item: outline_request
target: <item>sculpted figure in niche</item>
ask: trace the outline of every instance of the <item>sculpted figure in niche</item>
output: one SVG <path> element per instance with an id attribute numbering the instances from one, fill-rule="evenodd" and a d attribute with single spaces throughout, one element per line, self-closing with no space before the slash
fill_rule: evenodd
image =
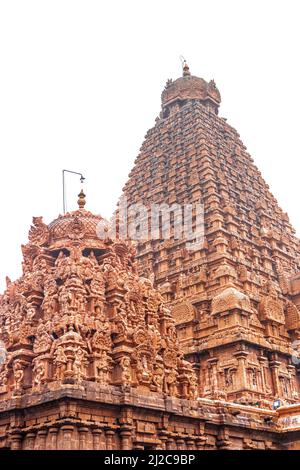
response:
<path id="1" fill-rule="evenodd" d="M 32 272 L 32 259 L 27 252 L 26 248 L 23 244 L 22 246 L 22 250 L 23 256 L 22 267 L 23 275 L 25 275 Z"/>
<path id="2" fill-rule="evenodd" d="M 66 262 L 67 264 L 67 258 L 63 251 L 60 251 L 60 252 L 56 260 L 55 260 L 56 276 L 60 278 L 62 278 L 64 277 Z"/>
<path id="3" fill-rule="evenodd" d="M 60 259 L 61 260 L 57 260 L 57 265 L 58 269 L 57 270 L 56 275 L 65 280 L 73 274 L 73 275 L 77 275 L 77 268 L 76 264 L 72 258 L 71 260 L 71 256 L 67 257 L 63 253 Z"/>
<path id="4" fill-rule="evenodd" d="M 170 395 L 171 396 L 177 396 L 177 388 L 176 384 L 177 382 L 178 372 L 174 369 L 168 369 L 170 370 L 166 371 L 165 379 L 166 393 Z"/>
<path id="5" fill-rule="evenodd" d="M 88 257 L 81 256 L 80 259 L 80 268 L 82 277 L 87 280 L 89 279 L 93 279 L 95 267 L 98 265 L 97 261 L 93 252 L 92 251 Z"/>
<path id="6" fill-rule="evenodd" d="M 55 374 L 55 378 L 58 380 L 63 380 L 64 378 L 64 373 L 66 369 L 67 362 L 67 358 L 64 352 L 64 350 L 62 346 L 58 346 L 54 354 Z"/>
<path id="7" fill-rule="evenodd" d="M 256 371 L 253 369 L 249 369 L 248 372 L 250 384 L 250 387 L 255 388 L 257 388 L 257 382 Z"/>
<path id="8" fill-rule="evenodd" d="M 173 346 L 177 344 L 177 334 L 176 329 L 174 325 L 170 325 L 167 329 L 166 340 L 167 346 L 170 348 L 175 347 Z"/>
<path id="9" fill-rule="evenodd" d="M 116 259 L 115 255 L 111 254 L 109 257 L 105 259 L 102 265 L 102 270 L 104 274 L 105 280 L 106 280 L 108 284 L 108 288 L 115 288 L 118 282 L 118 280 L 120 276 L 120 268 Z"/>
<path id="10" fill-rule="evenodd" d="M 75 378 L 79 381 L 81 381 L 85 375 L 85 373 L 83 369 L 85 365 L 86 356 L 86 352 L 80 347 L 78 347 L 75 352 L 75 356 L 73 364 L 73 370 Z"/>
<path id="11" fill-rule="evenodd" d="M 18 299 L 15 301 L 13 309 L 11 313 L 11 319 L 16 321 L 20 321 L 22 319 L 23 313 L 23 307 L 27 306 L 26 305 L 26 299 L 22 296 L 18 296 Z"/>
<path id="12" fill-rule="evenodd" d="M 33 369 L 34 378 L 33 383 L 33 387 L 37 390 L 39 390 L 41 386 L 43 380 L 45 376 L 45 367 L 44 363 L 40 360 L 36 360 L 38 361 L 35 361 Z"/>
<path id="13" fill-rule="evenodd" d="M 62 285 L 59 290 L 59 294 L 58 299 L 60 307 L 61 313 L 63 314 L 68 313 L 69 305 L 71 304 L 72 298 L 71 294 L 67 289 L 65 285 Z"/>
<path id="14" fill-rule="evenodd" d="M 102 312 L 96 320 L 95 318 L 95 327 L 97 331 L 96 333 L 103 332 L 109 335 L 110 333 L 111 328 L 110 323 L 107 319 L 106 315 L 103 313 Z"/>
<path id="15" fill-rule="evenodd" d="M 16 359 L 13 364 L 14 382 L 14 387 L 17 392 L 21 391 L 24 377 L 24 363 L 20 360 Z"/>
<path id="16" fill-rule="evenodd" d="M 289 396 L 289 392 L 288 379 L 284 377 L 280 377 L 279 380 L 280 380 L 282 393 L 284 397 L 288 397 Z"/>
<path id="17" fill-rule="evenodd" d="M 2 387 L 6 387 L 8 382 L 8 370 L 6 366 L 2 365 L 2 368 L 0 365 L 0 391 Z"/>
<path id="18" fill-rule="evenodd" d="M 57 303 L 58 299 L 57 290 L 57 285 L 55 281 L 55 280 L 50 277 L 49 277 L 45 280 L 44 291 L 44 299 L 42 305 L 42 307 L 46 315 L 52 316 L 53 314 L 57 309 Z"/>
<path id="19" fill-rule="evenodd" d="M 161 365 L 157 363 L 154 366 L 153 378 L 152 379 L 154 386 L 155 384 L 156 390 L 157 392 L 161 392 L 163 391 L 163 387 L 164 371 Z"/>
<path id="20" fill-rule="evenodd" d="M 102 351 L 101 353 L 101 357 L 97 360 L 96 367 L 97 381 L 101 383 L 102 384 L 106 384 L 108 383 L 109 365 L 109 358 L 106 351 Z"/>
<path id="21" fill-rule="evenodd" d="M 73 306 L 73 307 L 76 311 L 81 312 L 85 310 L 84 308 L 85 306 L 85 298 L 82 292 L 78 290 L 74 293 Z"/>
<path id="22" fill-rule="evenodd" d="M 148 360 L 145 354 L 142 354 L 138 361 L 138 370 L 137 377 L 140 383 L 141 382 L 149 382 L 151 378 L 151 372 L 149 369 Z"/>
<path id="23" fill-rule="evenodd" d="M 129 357 L 125 356 L 120 359 L 119 364 L 121 368 L 121 379 L 124 385 L 125 384 L 126 385 L 131 383 L 132 378 L 131 375 L 131 362 Z"/>
<path id="24" fill-rule="evenodd" d="M 96 313 L 97 315 L 101 314 L 103 307 L 103 301 L 105 298 L 105 282 L 100 272 L 97 272 L 91 282 L 90 286 L 88 286 L 88 292 L 91 299 L 91 311 Z"/>
<path id="25" fill-rule="evenodd" d="M 188 395 L 189 399 L 194 400 L 196 400 L 198 396 L 198 383 L 197 378 L 195 373 L 192 373 L 189 379 Z"/>
<path id="26" fill-rule="evenodd" d="M 225 369 L 224 372 L 225 380 L 225 384 L 226 388 L 228 388 L 232 389 L 234 385 L 234 381 L 235 371 L 231 369 Z"/>
<path id="27" fill-rule="evenodd" d="M 49 333 L 48 333 L 42 320 L 40 320 L 40 322 L 37 328 L 35 342 L 34 340 L 33 351 L 36 353 L 44 353 L 50 350 L 52 343 L 52 339 Z"/>

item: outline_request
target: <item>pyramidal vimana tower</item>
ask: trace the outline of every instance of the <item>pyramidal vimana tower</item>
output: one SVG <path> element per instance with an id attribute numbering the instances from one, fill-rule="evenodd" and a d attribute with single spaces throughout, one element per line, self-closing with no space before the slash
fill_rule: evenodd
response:
<path id="1" fill-rule="evenodd" d="M 137 257 L 140 273 L 145 276 L 150 275 L 172 311 L 181 343 L 187 358 L 193 363 L 199 374 L 199 394 L 204 397 L 265 406 L 276 398 L 286 405 L 300 402 L 296 365 L 298 360 L 292 360 L 299 333 L 300 324 L 297 273 L 300 269 L 299 242 L 286 214 L 281 210 L 236 132 L 218 113 L 221 98 L 214 81 L 207 82 L 190 74 L 189 68 L 185 64 L 182 77 L 174 81 L 168 81 L 162 95 L 162 110 L 154 128 L 148 132 L 124 190 L 129 204 L 141 202 L 148 207 L 152 204 L 194 204 L 199 202 L 203 205 L 204 227 L 203 243 L 193 250 L 187 250 L 185 237 L 177 239 L 171 236 L 167 239 L 146 240 L 139 243 Z"/>
<path id="2" fill-rule="evenodd" d="M 142 237 L 136 242 L 128 241 L 127 222 L 140 226 L 138 214 L 118 223 L 117 237 L 112 237 L 102 218 L 85 210 L 85 194 L 79 193 L 78 210 L 60 216 L 48 225 L 39 217 L 34 217 L 27 244 L 23 246 L 23 275 L 14 282 L 7 279 L 7 288 L 0 300 L 0 449 L 123 449 L 209 450 L 228 449 L 295 449 L 300 447 L 300 401 L 298 348 L 300 327 L 300 287 L 299 242 L 286 214 L 282 212 L 241 141 L 238 134 L 218 113 L 221 97 L 215 84 L 193 76 L 185 63 L 182 78 L 168 81 L 162 95 L 162 110 L 153 128 L 148 132 L 124 190 L 126 205 L 146 207 L 146 221 L 152 223 L 151 212 L 153 205 L 192 207 L 190 222 L 193 228 L 197 226 L 196 207 L 202 207 L 202 237 L 191 246 L 186 237 L 177 235 L 177 216 L 171 209 L 169 237 L 164 236 L 160 211 L 157 236 Z"/>

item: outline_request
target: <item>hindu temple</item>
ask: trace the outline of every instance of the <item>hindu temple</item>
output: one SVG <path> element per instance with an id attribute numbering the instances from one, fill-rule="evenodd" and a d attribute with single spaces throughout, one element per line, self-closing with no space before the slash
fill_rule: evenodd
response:
<path id="1" fill-rule="evenodd" d="M 34 217 L 26 245 L 22 246 L 24 274 L 15 281 L 7 280 L 7 287 L 0 300 L 0 449 L 24 450 L 29 449 L 157 450 L 300 449 L 300 358 L 300 244 L 286 214 L 280 208 L 235 129 L 219 113 L 221 95 L 214 81 L 206 81 L 193 75 L 185 62 L 182 76 L 176 80 L 168 80 L 162 94 L 161 110 L 153 128 L 148 131 L 123 192 L 129 206 L 144 205 L 151 229 L 151 209 L 169 209 L 170 229 L 167 238 L 159 227 L 155 235 L 132 241 L 127 233 L 122 237 L 124 226 L 112 237 L 105 220 L 86 209 L 85 193 L 80 192 L 76 211 L 60 215 L 47 225 L 41 217 Z M 202 238 L 190 241 L 179 234 L 177 220 L 187 205 L 191 211 L 191 224 L 195 228 L 197 206 L 202 208 Z"/>

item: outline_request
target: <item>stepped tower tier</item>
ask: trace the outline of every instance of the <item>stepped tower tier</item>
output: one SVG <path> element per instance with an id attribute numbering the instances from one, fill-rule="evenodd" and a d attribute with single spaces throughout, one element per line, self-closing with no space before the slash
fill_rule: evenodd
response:
<path id="1" fill-rule="evenodd" d="M 182 77 L 174 81 L 169 80 L 162 94 L 162 111 L 153 128 L 148 131 L 124 190 L 128 206 L 139 203 L 147 207 L 149 224 L 154 205 L 180 208 L 183 214 L 185 206 L 189 204 L 193 207 L 193 222 L 197 206 L 202 207 L 204 232 L 201 243 L 192 249 L 188 249 L 186 237 L 175 235 L 175 217 L 170 209 L 170 231 L 167 237 L 162 236 L 161 226 L 157 236 L 150 235 L 139 240 L 136 257 L 140 275 L 150 277 L 172 310 L 181 343 L 187 358 L 200 367 L 201 385 L 200 395 L 211 398 L 227 395 L 227 399 L 249 403 L 272 402 L 276 397 L 289 404 L 299 401 L 298 361 L 294 359 L 300 326 L 299 242 L 286 214 L 282 211 L 247 151 L 236 130 L 217 114 L 220 101 L 220 94 L 215 84 L 193 76 L 185 64 Z"/>

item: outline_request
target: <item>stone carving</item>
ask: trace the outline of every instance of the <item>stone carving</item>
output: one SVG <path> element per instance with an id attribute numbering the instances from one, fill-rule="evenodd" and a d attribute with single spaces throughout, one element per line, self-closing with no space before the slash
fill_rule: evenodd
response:
<path id="1" fill-rule="evenodd" d="M 109 383 L 110 377 L 109 379 L 109 374 L 111 370 L 112 366 L 112 361 L 105 350 L 102 350 L 100 356 L 96 360 L 96 380 L 102 384 L 106 384 Z"/>
<path id="2" fill-rule="evenodd" d="M 43 218 L 41 217 L 33 217 L 33 226 L 31 226 L 29 233 L 29 240 L 32 245 L 42 246 L 46 243 L 47 243 L 49 237 L 49 233 L 47 225 L 43 223 Z"/>
<path id="3" fill-rule="evenodd" d="M 14 283 L 8 281 L 7 291 L 1 299 L 0 310 L 0 336 L 9 352 L 26 347 L 26 360 L 14 360 L 11 370 L 2 373 L 13 376 L 15 393 L 22 393 L 25 378 L 24 371 L 27 366 L 26 387 L 40 394 L 52 381 L 64 384 L 80 384 L 84 381 L 95 381 L 104 385 L 120 385 L 125 387 L 146 388 L 150 391 L 185 397 L 191 396 L 195 399 L 198 389 L 190 371 L 179 360 L 182 356 L 178 343 L 174 320 L 169 309 L 165 308 L 161 294 L 154 289 L 152 280 L 137 276 L 134 259 L 135 249 L 128 242 L 99 239 L 96 230 L 100 219 L 82 208 L 78 211 L 61 216 L 47 227 L 40 218 L 34 220 L 35 225 L 30 231 L 29 242 L 23 250 L 26 270 L 21 278 Z M 185 386 L 178 387 L 176 381 L 179 376 Z M 193 314 L 193 306 L 188 307 Z"/>
<path id="4" fill-rule="evenodd" d="M 245 294 L 239 291 L 235 288 L 231 287 L 226 289 L 217 296 L 212 300 L 212 314 L 215 314 L 235 309 L 240 309 L 251 314 L 252 310 L 249 297 Z"/>
<path id="5" fill-rule="evenodd" d="M 12 370 L 13 369 L 14 386 L 14 390 L 16 394 L 20 393 L 22 390 L 23 381 L 24 377 L 24 373 L 25 365 L 24 361 L 18 359 L 13 362 Z"/>
<path id="6" fill-rule="evenodd" d="M 121 370 L 121 378 L 122 384 L 127 385 L 131 384 L 132 379 L 131 370 L 131 362 L 129 357 L 125 356 L 120 359 L 119 363 Z"/>
<path id="7" fill-rule="evenodd" d="M 288 301 L 287 303 L 286 310 L 286 315 L 285 319 L 286 329 L 289 331 L 300 329 L 300 312 L 297 307 L 293 302 Z"/>
<path id="8" fill-rule="evenodd" d="M 38 359 L 34 361 L 33 372 L 33 377 L 34 375 L 33 382 L 33 389 L 38 390 L 40 390 L 40 388 L 42 384 L 42 382 L 45 377 L 46 369 L 43 361 L 39 359 Z"/>
<path id="9" fill-rule="evenodd" d="M 188 303 L 181 303 L 174 306 L 172 310 L 172 315 L 177 325 L 178 324 L 184 323 L 186 322 L 193 321 L 195 317 L 195 312 L 194 308 L 191 304 L 187 302 Z"/>
<path id="10" fill-rule="evenodd" d="M 66 370 L 67 364 L 67 357 L 62 346 L 58 346 L 55 352 L 54 353 L 54 359 L 55 371 L 54 378 L 57 380 L 63 380 L 64 378 L 64 374 Z"/>
<path id="11" fill-rule="evenodd" d="M 283 303 L 279 298 L 278 294 L 274 287 L 273 283 L 267 283 L 266 288 L 266 294 L 261 301 L 259 306 L 260 320 L 263 321 L 273 321 L 281 324 L 285 323 Z"/>

